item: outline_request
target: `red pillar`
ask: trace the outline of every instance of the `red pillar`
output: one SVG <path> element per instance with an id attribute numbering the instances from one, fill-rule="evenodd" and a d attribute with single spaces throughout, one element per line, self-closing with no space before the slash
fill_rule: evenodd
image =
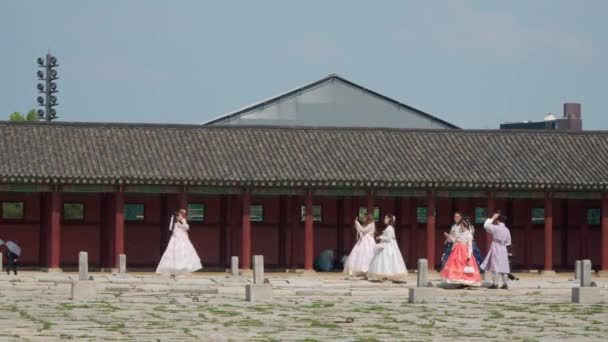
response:
<path id="1" fill-rule="evenodd" d="M 314 254 L 313 243 L 314 236 L 313 227 L 312 199 L 312 191 L 309 190 L 306 194 L 305 199 L 305 209 L 306 213 L 305 218 L 305 229 L 304 231 L 305 239 L 304 253 L 305 257 L 304 270 L 313 270 L 313 252 Z"/>
<path id="2" fill-rule="evenodd" d="M 336 199 L 336 204 L 337 210 L 336 208 L 337 217 L 336 221 L 337 229 L 336 233 L 337 245 L 337 257 L 340 258 L 344 255 L 345 251 L 344 244 L 344 238 L 345 222 L 344 218 L 345 214 L 345 197 L 340 197 Z"/>
<path id="3" fill-rule="evenodd" d="M 179 193 L 177 197 L 177 203 L 178 207 L 177 210 L 182 209 L 187 210 L 187 206 L 188 202 L 187 197 L 187 193 L 183 191 Z"/>
<path id="4" fill-rule="evenodd" d="M 250 210 L 250 206 L 251 198 L 249 190 L 245 190 L 242 197 L 242 207 L 243 205 L 242 214 L 242 246 L 241 250 L 242 256 L 242 269 L 248 270 L 251 269 L 251 231 Z"/>
<path id="5" fill-rule="evenodd" d="M 488 195 L 487 199 L 486 212 L 486 216 L 490 218 L 493 214 L 495 210 L 495 193 L 491 191 Z M 486 251 L 489 251 L 491 243 L 492 243 L 492 237 L 491 235 L 486 233 Z"/>
<path id="6" fill-rule="evenodd" d="M 532 270 L 532 209 L 531 200 L 527 199 L 523 201 L 523 205 L 525 212 L 524 219 L 525 217 L 524 234 L 524 239 L 523 243 L 524 247 L 524 262 L 526 270 Z"/>
<path id="7" fill-rule="evenodd" d="M 582 205 L 582 210 L 580 211 L 582 218 L 580 237 L 580 246 L 579 259 L 581 260 L 585 259 L 589 259 L 588 250 L 587 251 L 588 241 L 588 236 L 589 226 L 587 216 L 587 207 L 584 205 Z"/>
<path id="8" fill-rule="evenodd" d="M 291 207 L 289 212 L 292 222 L 290 232 L 290 264 L 292 269 L 296 270 L 298 265 L 297 260 L 297 252 L 296 247 L 298 243 L 297 238 L 297 232 L 300 226 L 301 214 L 300 210 L 300 204 L 299 200 L 297 196 L 292 196 L 290 199 Z"/>
<path id="9" fill-rule="evenodd" d="M 428 266 L 430 270 L 434 270 L 435 266 L 435 240 L 436 220 L 435 215 L 436 201 L 435 194 L 432 190 L 428 195 L 427 210 L 427 222 L 426 226 L 427 240 L 427 254 Z"/>
<path id="10" fill-rule="evenodd" d="M 375 202 L 375 194 L 373 190 L 368 190 L 367 197 L 367 213 L 372 215 L 374 214 Z"/>
<path id="11" fill-rule="evenodd" d="M 57 188 L 55 189 L 50 195 L 50 205 L 48 209 L 50 213 L 49 216 L 49 222 L 47 238 L 47 265 L 48 269 L 60 269 L 61 237 L 61 195 Z"/>
<path id="12" fill-rule="evenodd" d="M 608 195 L 604 195 L 602 198 L 601 211 L 601 271 L 608 271 Z"/>
<path id="13" fill-rule="evenodd" d="M 551 194 L 547 194 L 545 198 L 545 211 L 544 234 L 544 243 L 545 247 L 544 254 L 544 271 L 553 271 L 553 260 L 552 256 L 553 250 L 553 241 L 552 237 L 553 233 L 553 206 Z"/>
<path id="14" fill-rule="evenodd" d="M 279 196 L 279 218 L 277 228 L 279 237 L 278 240 L 278 246 L 277 246 L 279 253 L 278 264 L 279 268 L 284 268 L 287 264 L 286 253 L 287 233 L 286 235 L 287 225 L 287 213 L 289 213 L 290 202 L 287 196 Z"/>
<path id="15" fill-rule="evenodd" d="M 124 193 L 120 190 L 114 194 L 114 217 L 113 228 L 114 226 L 113 239 L 114 237 L 113 246 L 114 254 L 112 262 L 114 268 L 118 268 L 119 264 L 119 255 L 125 253 L 124 244 L 125 246 L 124 239 Z"/>

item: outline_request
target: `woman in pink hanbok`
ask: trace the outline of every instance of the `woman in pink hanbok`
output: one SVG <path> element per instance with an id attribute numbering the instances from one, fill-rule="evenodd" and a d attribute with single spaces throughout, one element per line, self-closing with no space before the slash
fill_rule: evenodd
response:
<path id="1" fill-rule="evenodd" d="M 156 273 L 163 274 L 168 274 L 174 276 L 193 272 L 202 269 L 201 261 L 189 238 L 188 234 L 189 226 L 186 220 L 186 210 L 180 209 L 176 214 L 172 215 L 169 230 L 172 231 L 172 236 L 156 270 Z"/>
<path id="2" fill-rule="evenodd" d="M 470 222 L 464 219 L 449 233 L 451 234 L 444 233 L 447 240 L 453 243 L 451 252 L 440 274 L 443 281 L 449 284 L 458 284 L 466 286 L 481 286 L 481 278 L 477 263 L 473 251 L 473 233 Z"/>
<path id="3" fill-rule="evenodd" d="M 344 272 L 350 276 L 357 275 L 364 275 L 367 273 L 370 262 L 374 256 L 375 240 L 374 242 L 375 226 L 373 216 L 374 215 L 368 214 L 365 216 L 364 227 L 359 223 L 358 219 L 355 219 L 355 227 L 357 232 L 358 240 L 347 259 L 344 268 Z"/>

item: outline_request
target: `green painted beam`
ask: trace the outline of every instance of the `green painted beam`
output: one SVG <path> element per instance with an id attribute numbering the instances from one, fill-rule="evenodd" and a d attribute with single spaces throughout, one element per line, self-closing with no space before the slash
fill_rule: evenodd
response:
<path id="1" fill-rule="evenodd" d="M 242 193 L 243 190 L 241 188 L 225 187 L 186 187 L 186 192 L 193 194 L 229 194 L 227 195 L 233 194 L 237 195 Z"/>
<path id="2" fill-rule="evenodd" d="M 305 194 L 305 190 L 300 188 L 254 188 L 251 190 L 251 194 L 254 195 L 266 196 L 289 195 L 300 196 Z"/>
<path id="3" fill-rule="evenodd" d="M 68 193 L 103 193 L 116 192 L 116 187 L 111 185 L 65 185 L 61 187 L 61 192 Z"/>
<path id="4" fill-rule="evenodd" d="M 564 199 L 601 199 L 601 193 L 599 192 L 555 192 L 557 193 L 553 193 L 553 198 Z"/>
<path id="5" fill-rule="evenodd" d="M 49 185 L 33 184 L 5 184 L 0 186 L 0 192 L 21 192 L 25 193 L 40 192 L 51 192 L 53 188 Z"/>
<path id="6" fill-rule="evenodd" d="M 366 196 L 368 191 L 360 189 L 339 188 L 334 189 L 313 189 L 313 196 Z"/>
<path id="7" fill-rule="evenodd" d="M 182 191 L 182 187 L 178 186 L 154 185 L 128 185 L 123 187 L 123 192 L 126 193 L 166 193 L 179 193 Z"/>

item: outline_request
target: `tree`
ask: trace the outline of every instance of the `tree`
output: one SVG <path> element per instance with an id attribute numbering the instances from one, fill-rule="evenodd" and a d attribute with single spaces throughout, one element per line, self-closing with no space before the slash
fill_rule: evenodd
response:
<path id="1" fill-rule="evenodd" d="M 25 120 L 28 121 L 38 121 L 39 119 L 38 115 L 35 109 L 31 109 L 27 114 Z"/>
<path id="2" fill-rule="evenodd" d="M 38 121 L 39 119 L 38 114 L 37 114 L 35 109 L 33 109 L 28 112 L 26 116 L 23 115 L 19 112 L 15 112 L 10 115 L 9 120 L 10 121 Z"/>
<path id="3" fill-rule="evenodd" d="M 24 121 L 25 119 L 19 112 L 15 112 L 11 114 L 9 120 L 12 121 Z"/>

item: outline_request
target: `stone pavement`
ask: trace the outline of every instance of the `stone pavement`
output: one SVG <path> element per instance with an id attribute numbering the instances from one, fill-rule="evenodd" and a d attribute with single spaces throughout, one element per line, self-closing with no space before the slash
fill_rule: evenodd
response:
<path id="1" fill-rule="evenodd" d="M 604 278 L 594 279 L 601 288 L 602 305 L 584 305 L 570 304 L 571 288 L 578 285 L 572 274 L 546 278 L 524 274 L 519 281 L 511 282 L 511 290 L 465 289 L 450 290 L 437 289 L 436 304 L 408 304 L 408 288 L 416 285 L 416 275 L 411 273 L 406 284 L 375 283 L 357 279 L 346 279 L 340 274 L 321 274 L 305 276 L 283 273 L 265 273 L 273 288 L 273 301 L 266 303 L 249 303 L 245 301 L 245 285 L 253 282 L 252 277 L 230 277 L 222 273 L 199 273 L 183 278 L 173 279 L 149 273 L 131 273 L 117 276 L 92 272 L 97 290 L 97 299 L 89 303 L 69 300 L 71 281 L 78 278 L 78 273 L 58 273 L 23 272 L 18 276 L 0 275 L 0 341 L 49 341 L 61 339 L 163 341 L 190 340 L 216 341 L 397 341 L 508 340 L 603 340 L 608 333 L 608 284 Z M 429 280 L 436 284 L 439 279 L 430 273 Z"/>

